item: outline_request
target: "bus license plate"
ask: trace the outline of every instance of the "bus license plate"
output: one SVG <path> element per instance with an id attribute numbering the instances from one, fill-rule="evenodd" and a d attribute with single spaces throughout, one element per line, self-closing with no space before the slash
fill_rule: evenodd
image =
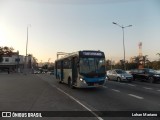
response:
<path id="1" fill-rule="evenodd" d="M 100 85 L 98 83 L 94 83 L 94 87 L 95 85 L 96 87 Z"/>

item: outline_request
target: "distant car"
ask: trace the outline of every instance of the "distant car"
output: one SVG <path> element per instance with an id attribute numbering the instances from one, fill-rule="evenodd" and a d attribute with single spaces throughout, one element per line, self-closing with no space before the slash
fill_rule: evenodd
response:
<path id="1" fill-rule="evenodd" d="M 135 69 L 130 71 L 132 72 L 129 72 L 133 75 L 133 79 L 135 80 L 138 79 L 142 81 L 147 81 L 151 83 L 156 82 L 160 82 L 160 73 L 158 73 L 154 70 L 152 69 L 145 68 L 141 69 Z"/>
<path id="2" fill-rule="evenodd" d="M 36 74 L 40 74 L 40 71 L 36 70 L 35 69 L 33 73 Z"/>
<path id="3" fill-rule="evenodd" d="M 113 69 L 115 70 L 111 70 L 107 71 L 107 75 L 110 81 L 111 80 L 117 80 L 118 82 L 123 81 L 132 82 L 133 78 L 134 77 L 130 74 L 129 74 L 123 70 L 121 69 Z"/>
<path id="4" fill-rule="evenodd" d="M 50 75 L 54 75 L 54 70 L 52 70 L 51 72 L 50 70 Z"/>

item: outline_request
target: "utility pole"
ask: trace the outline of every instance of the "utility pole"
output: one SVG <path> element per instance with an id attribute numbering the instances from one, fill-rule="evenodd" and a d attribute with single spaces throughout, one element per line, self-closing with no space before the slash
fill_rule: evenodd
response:
<path id="1" fill-rule="evenodd" d="M 124 57 L 124 70 L 126 70 L 126 66 L 125 53 L 125 49 L 124 36 L 124 28 L 133 26 L 131 25 L 123 26 L 122 24 L 122 26 L 117 23 L 114 22 L 112 23 L 122 28 L 123 36 L 123 45 Z"/>

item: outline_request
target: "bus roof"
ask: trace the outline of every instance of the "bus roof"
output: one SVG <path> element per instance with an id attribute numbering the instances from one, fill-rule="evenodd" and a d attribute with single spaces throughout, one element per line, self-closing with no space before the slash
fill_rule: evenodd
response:
<path id="1" fill-rule="evenodd" d="M 71 53 L 68 53 L 64 56 L 56 60 L 57 61 L 62 60 L 67 58 L 76 56 L 85 57 L 94 57 L 92 56 L 101 57 L 105 57 L 104 52 L 103 52 L 99 50 L 84 50 L 75 52 Z"/>

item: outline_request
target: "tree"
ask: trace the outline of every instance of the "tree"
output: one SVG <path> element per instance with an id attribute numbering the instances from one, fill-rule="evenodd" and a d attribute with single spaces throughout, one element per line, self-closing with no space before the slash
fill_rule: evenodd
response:
<path id="1" fill-rule="evenodd" d="M 4 47 L 0 47 L 0 53 L 1 57 L 3 55 L 12 55 L 14 49 L 12 47 L 8 47 L 6 46 Z"/>
<path id="2" fill-rule="evenodd" d="M 159 56 L 159 62 L 160 60 L 160 53 L 155 54 Z"/>
<path id="3" fill-rule="evenodd" d="M 5 46 L 4 48 L 3 46 L 3 51 L 4 55 L 8 55 L 11 56 L 13 52 L 14 49 L 11 47 L 9 47 Z"/>
<path id="4" fill-rule="evenodd" d="M 3 58 L 0 54 L 0 64 L 3 60 Z"/>
<path id="5" fill-rule="evenodd" d="M 3 49 L 4 48 L 0 47 L 0 64 L 3 60 L 3 56 L 2 58 L 3 53 Z"/>
<path id="6" fill-rule="evenodd" d="M 46 63 L 43 67 L 42 65 L 42 69 L 48 69 L 48 65 Z"/>
<path id="7" fill-rule="evenodd" d="M 111 60 L 107 59 L 109 60 L 106 60 L 106 67 L 108 71 L 111 67 Z"/>
<path id="8" fill-rule="evenodd" d="M 159 55 L 160 58 L 160 53 L 158 53 L 156 54 Z"/>
<path id="9" fill-rule="evenodd" d="M 146 64 L 146 63 L 150 62 L 149 61 L 147 57 L 149 56 L 147 55 L 143 56 L 142 57 L 142 61 L 141 59 L 143 66 L 144 68 Z"/>
<path id="10" fill-rule="evenodd" d="M 3 47 L 0 47 L 0 62 L 4 61 L 3 60 L 3 55 L 7 55 L 11 56 L 13 52 L 14 49 L 12 47 L 8 47 L 7 46 Z"/>
<path id="11" fill-rule="evenodd" d="M 140 57 L 139 56 L 135 56 L 133 59 L 133 62 L 137 64 L 137 67 L 139 67 L 140 63 Z"/>

